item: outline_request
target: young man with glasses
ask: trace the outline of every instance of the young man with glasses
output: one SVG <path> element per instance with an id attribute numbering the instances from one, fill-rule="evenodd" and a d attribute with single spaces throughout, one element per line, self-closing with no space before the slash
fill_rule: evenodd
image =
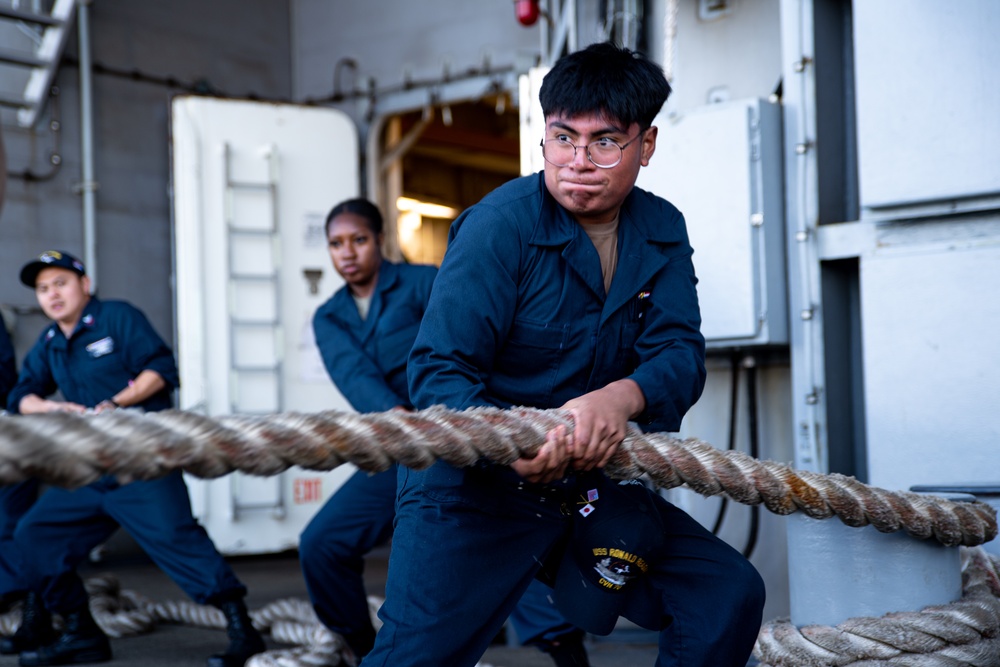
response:
<path id="1" fill-rule="evenodd" d="M 583 546 L 578 536 L 602 521 L 612 531 L 635 520 L 653 549 L 625 559 L 617 542 L 606 543 L 598 561 L 563 580 L 561 558 L 553 598 L 568 620 L 587 631 L 607 635 L 620 614 L 659 633 L 659 664 L 692 667 L 744 667 L 759 629 L 764 598 L 763 580 L 747 560 L 684 513 L 644 487 L 630 484 L 626 494 L 601 471 L 624 440 L 630 420 L 647 430 L 677 431 L 684 413 L 699 399 L 706 378 L 695 275 L 683 216 L 667 201 L 634 187 L 638 172 L 653 156 L 658 130 L 651 124 L 671 91 L 659 67 L 626 49 L 600 43 L 560 59 L 544 80 L 539 96 L 545 118 L 544 173 L 512 180 L 463 213 L 451 227 L 450 242 L 409 360 L 410 397 L 418 409 L 440 404 L 454 409 L 523 406 L 571 411 L 575 429 L 554 428 L 535 457 L 504 466 L 485 461 L 462 470 L 440 461 L 424 471 L 399 470 L 396 526 L 380 634 L 363 667 L 472 666 L 524 590 L 561 549 L 575 557 Z M 633 565 L 644 571 L 637 584 L 619 585 L 616 594 L 581 595 L 586 577 L 631 574 Z"/>

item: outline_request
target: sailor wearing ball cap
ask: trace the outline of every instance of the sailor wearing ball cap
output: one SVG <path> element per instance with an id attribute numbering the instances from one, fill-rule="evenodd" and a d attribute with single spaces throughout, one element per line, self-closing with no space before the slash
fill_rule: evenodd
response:
<path id="1" fill-rule="evenodd" d="M 110 660 L 111 643 L 89 613 L 89 597 L 75 569 L 93 548 L 108 540 L 119 527 L 124 527 L 155 562 L 199 604 L 212 604 L 223 611 L 231 644 L 225 652 L 209 657 L 209 667 L 241 667 L 250 656 L 267 648 L 251 622 L 243 600 L 246 590 L 192 514 L 188 492 L 180 470 L 159 479 L 122 484 L 110 474 L 80 489 L 50 488 L 20 519 L 14 532 L 14 555 L 18 557 L 28 593 L 21 624 L 14 635 L 0 642 L 0 653 L 19 653 L 21 666 L 79 664 Z M 19 413 L 104 411 L 124 407 L 153 411 L 168 409 L 179 380 L 173 353 L 139 309 L 124 301 L 103 301 L 90 294 L 90 282 L 82 262 L 67 252 L 50 249 L 24 265 L 19 275 L 23 284 L 34 289 L 40 307 L 52 321 L 26 356 L 18 382 L 8 398 L 8 410 Z M 53 631 L 52 613 L 63 618 L 62 634 Z M 49 399 L 58 390 L 64 400 Z"/>

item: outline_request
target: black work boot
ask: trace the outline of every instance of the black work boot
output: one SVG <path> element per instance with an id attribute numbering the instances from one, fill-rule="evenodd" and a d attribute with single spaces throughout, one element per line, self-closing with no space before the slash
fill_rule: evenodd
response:
<path id="1" fill-rule="evenodd" d="M 227 635 L 230 640 L 230 644 L 224 653 L 211 655 L 208 659 L 208 667 L 243 667 L 246 661 L 252 656 L 266 650 L 266 644 L 257 629 L 253 627 L 247 608 L 243 600 L 235 600 L 221 603 L 217 606 L 222 610 L 227 622 Z"/>
<path id="2" fill-rule="evenodd" d="M 90 613 L 87 605 L 64 616 L 65 628 L 55 641 L 34 650 L 28 650 L 20 654 L 19 664 L 23 667 L 95 663 L 110 661 L 112 654 L 109 639 L 96 623 Z"/>
<path id="3" fill-rule="evenodd" d="M 549 654 L 557 667 L 590 667 L 588 656 L 583 643 L 584 633 L 580 631 L 575 631 L 560 636 L 540 648 L 545 652 Z"/>
<path id="4" fill-rule="evenodd" d="M 376 632 L 369 622 L 367 627 L 353 632 L 341 634 L 349 650 L 352 655 L 347 656 L 347 663 L 350 664 L 351 659 L 356 664 L 373 649 L 375 640 Z"/>
<path id="5" fill-rule="evenodd" d="M 0 614 L 5 614 L 14 610 L 17 605 L 23 605 L 28 592 L 22 590 L 9 592 L 0 595 Z"/>
<path id="6" fill-rule="evenodd" d="M 13 636 L 3 638 L 0 642 L 0 654 L 11 655 L 38 648 L 55 640 L 58 634 L 53 628 L 51 615 L 45 608 L 39 596 L 33 592 L 28 592 L 23 601 L 21 622 Z"/>

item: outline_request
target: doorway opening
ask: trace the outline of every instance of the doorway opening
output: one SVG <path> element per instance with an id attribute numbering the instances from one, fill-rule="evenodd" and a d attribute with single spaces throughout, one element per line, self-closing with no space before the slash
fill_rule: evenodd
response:
<path id="1" fill-rule="evenodd" d="M 383 172 L 382 203 L 386 217 L 387 235 L 386 251 L 394 260 L 441 265 L 451 222 L 466 208 L 476 203 L 493 189 L 520 175 L 520 120 L 517 108 L 509 104 L 509 94 L 502 92 L 476 101 L 440 106 L 432 111 L 418 110 L 389 117 L 383 125 L 380 142 L 384 156 L 392 153 L 405 137 L 413 134 L 417 137 Z"/>

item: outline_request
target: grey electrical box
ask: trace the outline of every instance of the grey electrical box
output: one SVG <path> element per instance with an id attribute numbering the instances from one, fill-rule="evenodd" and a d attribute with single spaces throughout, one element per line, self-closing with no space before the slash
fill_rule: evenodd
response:
<path id="1" fill-rule="evenodd" d="M 684 214 L 693 249 L 703 321 L 702 330 L 710 348 L 788 344 L 788 336 L 780 110 L 778 106 L 758 98 L 705 106 L 680 115 L 660 115 L 655 124 L 659 127 L 656 149 L 649 165 L 641 170 L 636 185 L 668 199 Z"/>
<path id="2" fill-rule="evenodd" d="M 961 3 L 923 2 L 913 3 L 853 2 L 853 40 L 855 45 L 859 184 L 863 217 L 905 219 L 915 217 L 917 205 L 929 207 L 933 215 L 948 215 L 961 210 L 995 210 L 1000 199 L 1000 84 L 996 63 L 1000 60 L 1000 4 L 993 0 L 967 0 Z"/>

